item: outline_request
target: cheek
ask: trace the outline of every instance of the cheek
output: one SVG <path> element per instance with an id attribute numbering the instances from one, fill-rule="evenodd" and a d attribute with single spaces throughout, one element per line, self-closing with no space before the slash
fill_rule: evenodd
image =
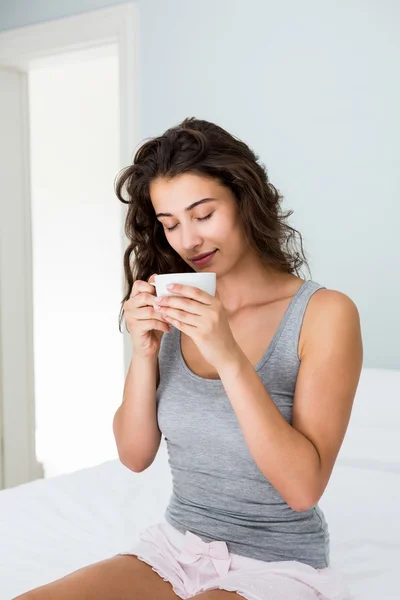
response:
<path id="1" fill-rule="evenodd" d="M 177 240 L 172 238 L 168 238 L 167 236 L 167 240 L 172 249 L 176 251 L 179 255 L 180 248 L 176 242 L 177 242 Z"/>
<path id="2" fill-rule="evenodd" d="M 165 230 L 164 232 L 165 238 L 167 241 L 170 247 L 176 251 L 177 251 L 177 249 L 176 238 L 174 241 L 174 236 L 169 235 L 168 231 Z"/>
<path id="3" fill-rule="evenodd" d="M 222 214 L 213 222 L 212 229 L 210 226 L 209 234 L 216 239 L 232 241 L 236 239 L 239 234 L 239 229 L 238 224 L 236 224 L 235 220 L 231 214 Z"/>

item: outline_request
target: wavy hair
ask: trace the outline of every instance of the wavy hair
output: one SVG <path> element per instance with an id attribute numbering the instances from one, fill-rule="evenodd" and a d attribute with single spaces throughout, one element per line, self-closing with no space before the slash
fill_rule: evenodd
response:
<path id="1" fill-rule="evenodd" d="M 125 291 L 119 319 L 120 331 L 123 314 L 123 303 L 129 298 L 135 279 L 146 280 L 154 273 L 183 272 L 194 271 L 175 251 L 167 241 L 162 224 L 156 218 L 149 191 L 151 181 L 161 177 L 170 178 L 185 173 L 192 173 L 217 179 L 223 185 L 229 188 L 235 197 L 244 226 L 245 234 L 248 242 L 264 264 L 283 272 L 300 274 L 303 265 L 311 272 L 304 253 L 301 234 L 286 222 L 294 211 L 281 211 L 282 196 L 269 180 L 265 166 L 259 162 L 259 158 L 246 144 L 215 124 L 194 118 L 186 118 L 182 123 L 169 129 L 163 134 L 146 141 L 136 152 L 132 164 L 118 173 L 115 183 L 115 191 L 119 200 L 128 206 L 125 223 L 125 233 L 129 242 L 124 254 Z M 127 198 L 122 197 L 124 188 L 127 193 Z"/>

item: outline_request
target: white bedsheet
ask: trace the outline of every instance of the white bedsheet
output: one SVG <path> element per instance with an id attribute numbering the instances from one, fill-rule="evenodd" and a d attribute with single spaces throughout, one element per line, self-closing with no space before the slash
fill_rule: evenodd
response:
<path id="1" fill-rule="evenodd" d="M 0 600 L 8 600 L 25 591 L 53 580 L 90 563 L 101 560 L 130 547 L 137 538 L 140 529 L 162 518 L 171 490 L 171 484 L 165 449 L 163 444 L 152 466 L 145 473 L 135 474 L 115 461 L 52 479 L 35 481 L 0 493 Z M 400 531 L 398 507 L 400 482 L 400 472 L 351 465 L 349 460 L 339 460 L 320 504 L 325 512 L 331 531 L 331 549 L 332 565 L 340 569 L 349 583 L 356 600 L 391 600 L 399 597 L 396 573 L 400 556 Z"/>
<path id="2" fill-rule="evenodd" d="M 114 461 L 49 480 L 41 480 L 0 492 L 0 600 L 8 600 L 23 592 L 58 578 L 72 571 L 127 549 L 138 539 L 139 530 L 162 518 L 171 492 L 171 482 L 165 447 L 163 443 L 154 462 L 145 473 L 136 474 Z M 397 572 L 400 561 L 400 442 L 400 372 L 381 369 L 363 369 L 349 427 L 329 484 L 319 504 L 325 513 L 331 532 L 331 563 L 345 575 L 355 600 L 394 600 L 400 598 Z"/>

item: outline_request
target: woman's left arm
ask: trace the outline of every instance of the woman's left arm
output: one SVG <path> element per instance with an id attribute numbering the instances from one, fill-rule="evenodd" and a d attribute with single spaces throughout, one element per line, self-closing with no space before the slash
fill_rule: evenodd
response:
<path id="1" fill-rule="evenodd" d="M 241 350 L 237 349 L 235 359 L 219 366 L 218 372 L 239 422 L 249 449 L 258 467 L 293 510 L 304 511 L 314 506 L 320 499 L 328 483 L 348 426 L 362 365 L 363 353 L 359 314 L 356 306 L 347 295 L 331 290 L 320 290 L 310 300 L 303 322 L 304 342 L 300 357 L 301 361 L 296 385 L 291 426 L 282 416 L 253 367 Z"/>

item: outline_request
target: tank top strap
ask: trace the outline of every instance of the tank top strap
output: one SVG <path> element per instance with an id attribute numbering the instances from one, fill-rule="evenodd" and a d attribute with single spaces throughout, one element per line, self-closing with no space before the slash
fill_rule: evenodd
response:
<path id="1" fill-rule="evenodd" d="M 326 287 L 312 280 L 307 280 L 300 289 L 293 300 L 282 332 L 274 352 L 274 358 L 277 358 L 286 360 L 290 358 L 299 361 L 298 354 L 298 344 L 301 330 L 306 310 L 311 297 L 320 289 L 326 289 Z"/>

